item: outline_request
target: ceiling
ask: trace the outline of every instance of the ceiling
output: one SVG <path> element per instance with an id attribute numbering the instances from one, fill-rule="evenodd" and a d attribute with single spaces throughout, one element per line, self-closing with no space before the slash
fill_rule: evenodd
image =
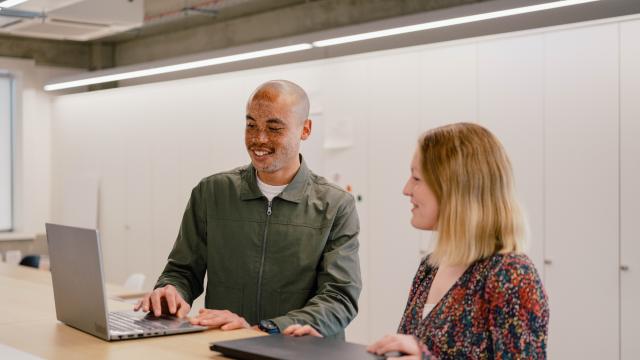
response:
<path id="1" fill-rule="evenodd" d="M 30 0 L 10 10 L 15 13 L 0 10 L 0 57 L 31 59 L 38 65 L 76 68 L 80 70 L 101 70 L 105 73 L 131 68 L 147 67 L 152 63 L 170 63 L 177 58 L 184 59 L 213 54 L 231 54 L 239 49 L 249 52 L 265 46 L 282 46 L 291 41 L 311 42 L 320 37 L 336 36 L 424 22 L 427 19 L 442 19 L 512 8 L 514 3 L 524 7 L 557 0 L 199 0 Z M 348 55 L 357 53 L 487 35 L 640 13 L 640 0 L 607 0 L 594 2 L 581 6 L 563 8 L 547 13 L 514 16 L 493 21 L 478 22 L 399 36 L 307 51 L 295 55 L 222 66 L 203 70 L 204 74 L 291 62 Z M 24 22 L 34 29 L 31 33 L 13 33 L 2 30 L 12 26 L 7 17 L 20 17 L 15 11 L 21 11 L 32 18 Z M 51 38 L 54 32 L 75 31 L 84 26 L 98 27 L 89 35 Z M 54 29 L 58 25 L 68 26 L 62 30 Z M 119 85 L 110 82 L 106 87 Z"/>
<path id="2" fill-rule="evenodd" d="M 108 0 L 31 0 L 8 10 L 25 11 L 35 17 L 29 24 L 28 31 L 13 33 L 3 30 L 3 20 L 9 17 L 6 10 L 0 11 L 0 56 L 34 59 L 37 64 L 79 68 L 93 70 L 135 64 L 216 50 L 390 18 L 485 1 L 481 0 Z M 87 35 L 73 36 L 91 21 L 101 28 Z M 130 9 L 138 4 L 141 12 L 133 20 Z M 74 11 L 72 19 L 67 14 L 69 8 L 82 8 Z M 114 19 L 105 20 L 104 12 L 111 12 Z M 54 24 L 62 30 L 53 29 Z M 111 28 L 105 30 L 105 24 Z M 121 17 L 128 17 L 125 22 Z"/>
<path id="3" fill-rule="evenodd" d="M 272 11 L 284 7 L 309 2 L 309 0 L 145 0 L 144 5 L 144 25 L 137 29 L 104 39 L 106 41 L 123 41 L 138 37 L 148 36 L 168 32 L 185 29 L 268 11 Z"/>

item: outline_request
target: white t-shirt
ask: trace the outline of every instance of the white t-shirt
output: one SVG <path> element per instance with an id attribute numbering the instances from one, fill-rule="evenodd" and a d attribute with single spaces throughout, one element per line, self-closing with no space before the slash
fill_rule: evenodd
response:
<path id="1" fill-rule="evenodd" d="M 274 197 L 278 195 L 286 188 L 287 184 L 283 185 L 280 185 L 276 186 L 267 184 L 261 181 L 257 175 L 256 173 L 256 177 L 258 185 L 258 186 L 261 191 L 269 201 L 272 201 Z"/>

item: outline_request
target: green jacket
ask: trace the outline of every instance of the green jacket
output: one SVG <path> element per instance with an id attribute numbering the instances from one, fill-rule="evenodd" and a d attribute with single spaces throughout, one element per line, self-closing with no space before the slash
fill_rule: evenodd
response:
<path id="1" fill-rule="evenodd" d="M 286 189 L 269 203 L 258 188 L 255 169 L 250 165 L 210 176 L 202 180 L 193 190 L 185 212 L 176 242 L 169 256 L 167 264 L 155 287 L 173 284 L 189 304 L 202 293 L 205 272 L 208 276 L 205 304 L 208 309 L 226 309 L 242 316 L 252 325 L 263 319 L 272 319 L 281 330 L 294 323 L 310 324 L 325 336 L 344 338 L 344 329 L 357 314 L 357 301 L 362 287 L 358 254 L 358 242 L 359 224 L 353 196 L 310 171 L 302 159 L 300 169 Z"/>

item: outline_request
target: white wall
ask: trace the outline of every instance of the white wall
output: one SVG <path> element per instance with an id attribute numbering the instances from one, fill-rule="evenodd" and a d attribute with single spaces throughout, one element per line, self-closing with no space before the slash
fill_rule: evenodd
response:
<path id="1" fill-rule="evenodd" d="M 477 121 L 495 132 L 505 145 L 513 163 L 519 195 L 529 218 L 531 231 L 530 254 L 545 281 L 551 304 L 551 317 L 549 354 L 551 358 L 619 358 L 619 337 L 619 183 L 620 79 L 624 79 L 624 112 L 628 128 L 637 128 L 636 99 L 640 97 L 636 43 L 640 35 L 639 21 L 590 23 L 360 55 L 60 97 L 54 99 L 52 135 L 52 195 L 54 220 L 65 221 L 64 203 L 82 203 L 82 199 L 73 199 L 73 182 L 83 178 L 99 178 L 100 197 L 99 220 L 108 282 L 122 282 L 129 273 L 141 271 L 149 276 L 148 288 L 161 271 L 174 240 L 191 187 L 206 175 L 249 162 L 243 146 L 244 104 L 249 94 L 258 84 L 269 79 L 284 78 L 300 83 L 310 93 L 315 123 L 311 140 L 302 147 L 313 170 L 345 186 L 349 183 L 362 200 L 357 206 L 362 222 L 361 255 L 365 282 L 358 319 L 348 329 L 349 340 L 367 343 L 397 327 L 420 255 L 430 243 L 430 234 L 413 230 L 409 224 L 409 201 L 400 194 L 409 172 L 409 163 L 419 133 L 431 127 L 458 121 Z M 637 175 L 638 150 L 631 136 L 624 143 L 630 182 Z M 351 146 L 332 148 L 336 129 L 349 129 Z M 636 202 L 623 207 L 622 219 L 637 219 Z M 633 334 L 633 324 L 639 323 L 638 312 L 630 312 L 631 320 L 621 334 Z M 626 350 L 626 358 L 639 358 L 637 350 Z M 624 54 L 624 68 L 619 67 L 619 53 Z M 637 251 L 628 262 L 638 264 Z"/>
<path id="2" fill-rule="evenodd" d="M 68 69 L 38 66 L 31 60 L 22 60 L 0 57 L 0 70 L 9 72 L 15 78 L 16 106 L 14 115 L 15 133 L 14 194 L 14 232 L 32 234 L 44 232 L 44 222 L 49 219 L 50 214 L 51 194 L 50 186 L 51 182 L 50 159 L 51 146 L 50 141 L 51 106 L 50 101 L 52 96 L 42 90 L 43 85 L 49 78 L 68 75 L 78 71 Z"/>

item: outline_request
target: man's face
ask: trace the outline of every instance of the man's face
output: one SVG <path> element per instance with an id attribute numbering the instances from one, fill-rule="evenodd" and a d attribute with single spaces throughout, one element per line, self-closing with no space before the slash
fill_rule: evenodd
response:
<path id="1" fill-rule="evenodd" d="M 247 107 L 245 137 L 245 143 L 253 165 L 258 171 L 270 173 L 276 172 L 288 165 L 297 162 L 302 131 L 302 126 L 294 114 L 289 103 L 281 98 L 277 98 L 253 100 Z"/>

